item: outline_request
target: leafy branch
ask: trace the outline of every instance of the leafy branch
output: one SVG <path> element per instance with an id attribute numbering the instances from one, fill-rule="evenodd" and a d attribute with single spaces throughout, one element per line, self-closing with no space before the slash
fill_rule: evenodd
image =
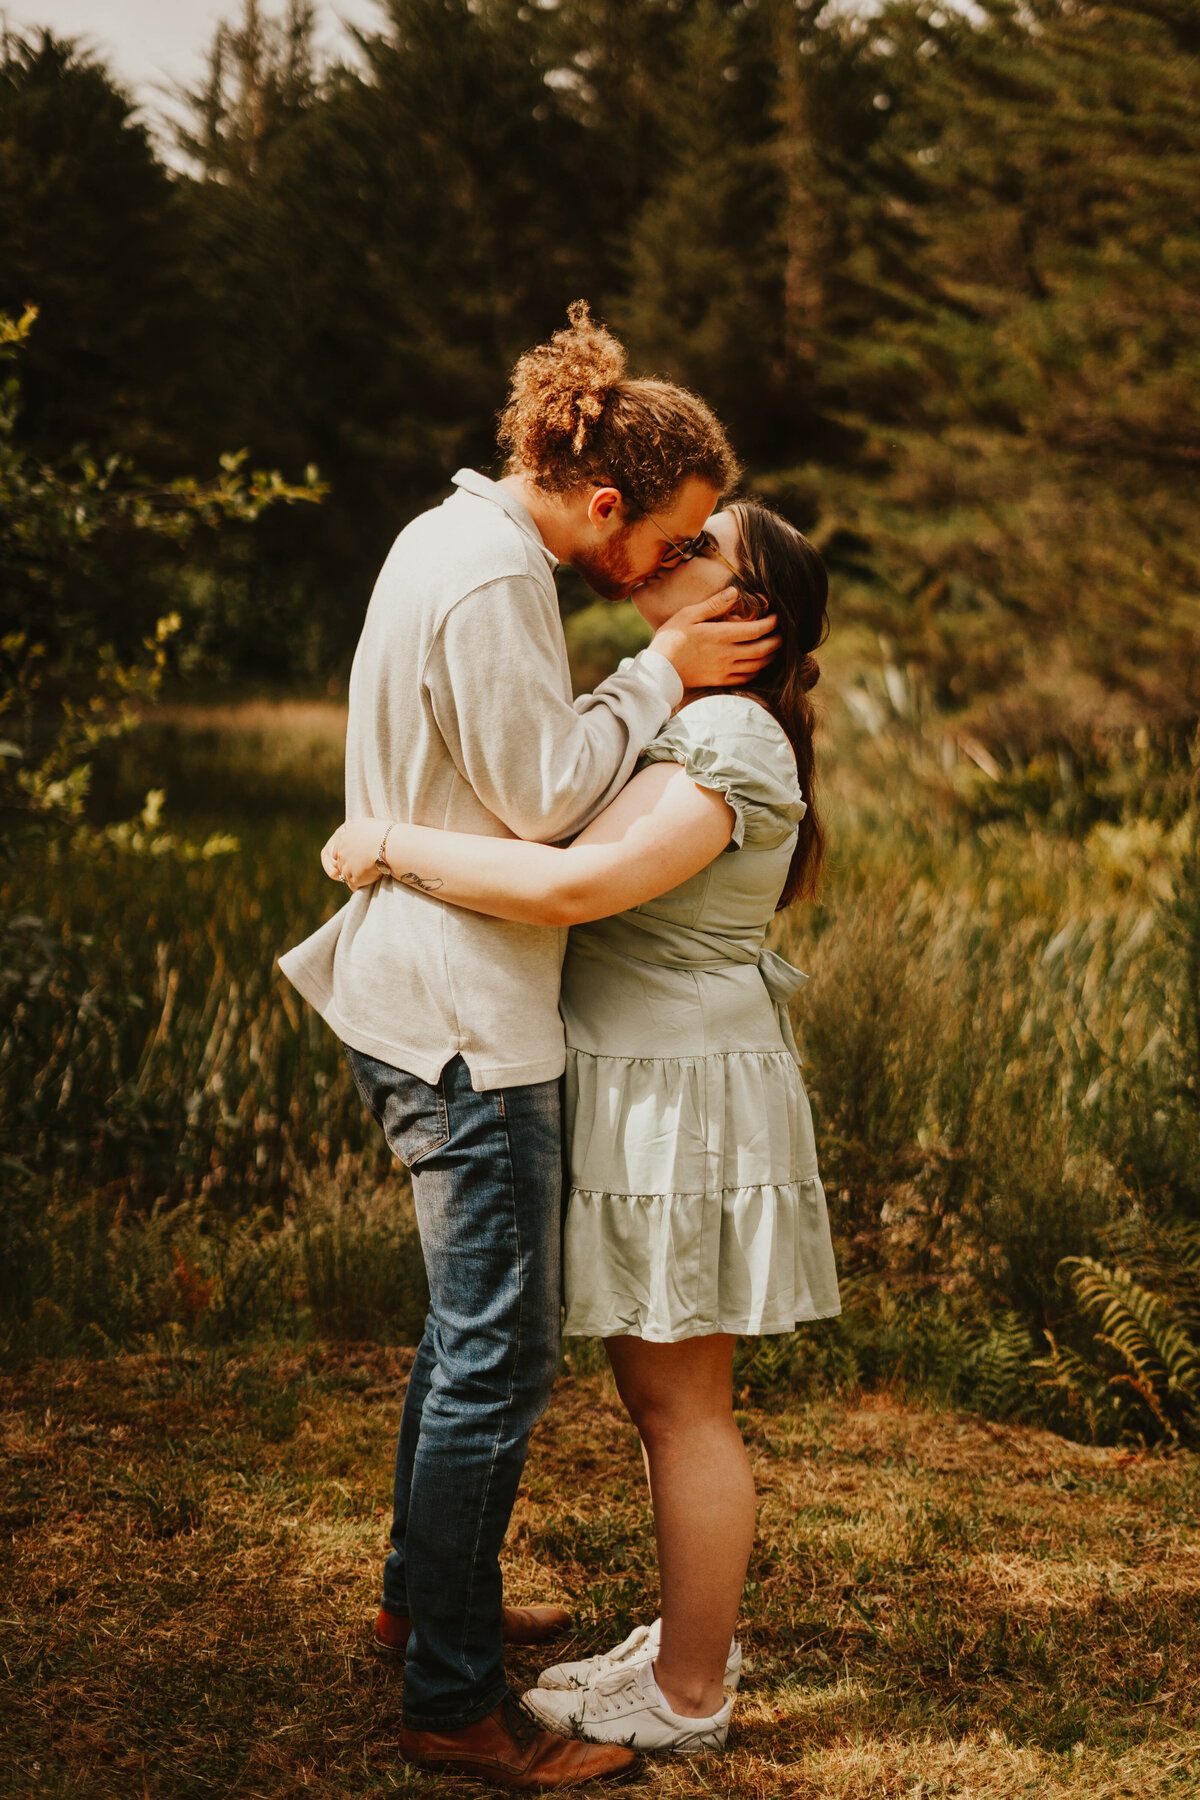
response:
<path id="1" fill-rule="evenodd" d="M 133 658 L 121 658 L 111 644 L 101 645 L 85 697 L 63 697 L 48 741 L 36 742 L 47 672 L 47 645 L 20 628 L 0 635 L 0 848 L 9 856 L 33 838 L 67 842 L 76 854 L 111 848 L 138 854 L 208 857 L 235 847 L 236 840 L 217 834 L 197 846 L 160 829 L 164 792 L 152 789 L 138 818 L 96 831 L 84 823 L 94 752 L 101 743 L 130 733 L 159 694 L 171 641 L 181 626 L 178 612 L 164 615 Z M 220 474 L 206 482 L 187 476 L 162 486 L 142 477 L 122 456 L 99 459 L 80 451 L 69 473 L 33 461 L 16 441 L 21 384 L 14 368 L 0 387 L 0 599 L 6 612 L 19 590 L 51 593 L 64 566 L 78 570 L 95 538 L 116 527 L 184 543 L 198 526 L 253 522 L 272 504 L 320 501 L 327 489 L 311 465 L 300 484 L 286 482 L 278 471 L 248 470 L 246 450 L 220 456 Z M 37 308 L 28 306 L 19 319 L 0 313 L 0 362 L 15 363 L 36 322 Z"/>

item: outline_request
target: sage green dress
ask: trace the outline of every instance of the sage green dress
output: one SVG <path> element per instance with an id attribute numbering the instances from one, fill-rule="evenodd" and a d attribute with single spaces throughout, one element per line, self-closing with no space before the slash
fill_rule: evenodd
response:
<path id="1" fill-rule="evenodd" d="M 571 1183 L 565 1225 L 565 1331 L 572 1336 L 629 1335 L 665 1343 L 713 1333 L 787 1333 L 800 1321 L 837 1314 L 840 1303 L 824 1194 L 819 1177 L 809 1104 L 786 1004 L 806 978 L 764 947 L 805 809 L 789 740 L 767 710 L 744 695 L 704 697 L 683 708 L 648 746 L 642 762 L 677 761 L 699 785 L 721 791 L 736 815 L 731 845 L 699 874 L 649 903 L 570 931 L 560 1002 L 567 1041 L 566 1110 Z"/>

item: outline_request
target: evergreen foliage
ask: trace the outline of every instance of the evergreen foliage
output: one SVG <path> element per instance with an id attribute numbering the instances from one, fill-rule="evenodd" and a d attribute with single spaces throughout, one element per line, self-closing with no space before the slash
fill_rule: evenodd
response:
<path id="1" fill-rule="evenodd" d="M 1179 53 L 1194 11 L 1189 4 L 1097 6 L 988 0 L 975 20 L 895 7 L 880 17 L 902 78 L 886 146 L 894 196 L 913 233 L 913 275 L 864 348 L 852 340 L 844 362 L 857 423 L 881 464 L 876 478 L 853 494 L 849 510 L 873 550 L 878 607 L 868 609 L 926 670 L 943 705 L 971 708 L 1017 739 L 1082 737 L 1098 728 L 1195 717 L 1197 552 L 1192 522 L 1197 419 L 1200 125 L 1195 60 Z"/>
<path id="2" fill-rule="evenodd" d="M 627 334 L 639 364 L 683 378 L 715 401 L 761 489 L 816 535 L 834 568 L 840 617 L 888 634 L 897 663 L 921 670 L 927 696 L 1012 766 L 1055 744 L 1089 762 L 1100 737 L 1148 722 L 1176 731 L 1200 708 L 1192 477 L 1200 447 L 1200 168 L 1194 0 L 995 0 L 945 13 L 928 0 L 892 0 L 870 17 L 784 0 L 561 0 L 388 0 L 349 68 L 318 64 L 310 0 L 245 0 L 220 29 L 179 139 L 192 173 L 168 174 L 122 93 L 94 60 L 49 36 L 6 39 L 0 93 L 0 305 L 43 307 L 22 429 L 39 455 L 59 455 L 105 416 L 105 440 L 177 473 L 233 443 L 286 468 L 317 461 L 333 483 L 321 514 L 267 521 L 250 559 L 243 543 L 200 546 L 183 608 L 195 657 L 227 672 L 325 673 L 348 655 L 374 571 L 399 525 L 438 495 L 459 462 L 489 463 L 507 366 L 582 293 Z M 113 611 L 116 583 L 97 583 L 95 605 Z M 154 608 L 128 607 L 131 636 Z"/>
<path id="3" fill-rule="evenodd" d="M 773 240 L 777 231 L 778 181 L 771 150 L 770 90 L 756 14 L 739 15 L 716 0 L 700 0 L 675 36 L 668 90 L 674 103 L 665 109 L 655 176 L 647 198 L 629 222 L 627 244 L 628 288 L 613 311 L 635 357 L 646 365 L 700 390 L 738 433 L 743 452 L 769 455 L 779 448 L 788 398 L 784 373 L 780 267 Z"/>
<path id="4" fill-rule="evenodd" d="M 42 320 L 26 359 L 22 434 L 45 457 L 61 457 L 95 435 L 100 421 L 107 446 L 159 462 L 177 445 L 178 403 L 187 380 L 184 279 L 185 251 L 179 196 L 126 96 L 97 61 L 46 31 L 26 40 L 6 31 L 0 35 L 0 311 L 17 317 L 32 304 Z"/>

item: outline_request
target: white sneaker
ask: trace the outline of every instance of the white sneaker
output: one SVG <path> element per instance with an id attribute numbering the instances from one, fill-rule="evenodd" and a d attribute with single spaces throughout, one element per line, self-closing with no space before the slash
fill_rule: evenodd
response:
<path id="1" fill-rule="evenodd" d="M 688 1754 L 724 1746 L 731 1717 L 732 1698 L 727 1696 L 719 1712 L 706 1718 L 691 1718 L 673 1713 L 658 1688 L 650 1659 L 618 1666 L 598 1676 L 587 1686 L 566 1690 L 531 1689 L 523 1697 L 523 1703 L 547 1729 L 565 1736 L 580 1736 L 589 1741 L 620 1744 L 639 1749 Z"/>
<path id="2" fill-rule="evenodd" d="M 638 1626 L 616 1649 L 583 1660 L 557 1664 L 539 1674 L 537 1686 L 544 1689 L 565 1690 L 587 1686 L 597 1677 L 617 1667 L 630 1666 L 646 1661 L 653 1662 L 659 1653 L 661 1634 L 661 1619 L 656 1619 L 650 1626 Z M 723 1684 L 727 1693 L 737 1690 L 742 1670 L 743 1657 L 740 1644 L 733 1639 L 725 1670 Z"/>

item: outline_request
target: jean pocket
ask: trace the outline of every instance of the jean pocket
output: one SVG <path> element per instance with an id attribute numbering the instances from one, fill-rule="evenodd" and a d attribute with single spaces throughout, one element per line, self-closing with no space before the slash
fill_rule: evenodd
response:
<path id="1" fill-rule="evenodd" d="M 433 1086 L 410 1074 L 348 1047 L 348 1060 L 358 1093 L 377 1121 L 393 1154 L 409 1168 L 448 1142 L 450 1135 L 448 1111 L 442 1078 Z"/>

